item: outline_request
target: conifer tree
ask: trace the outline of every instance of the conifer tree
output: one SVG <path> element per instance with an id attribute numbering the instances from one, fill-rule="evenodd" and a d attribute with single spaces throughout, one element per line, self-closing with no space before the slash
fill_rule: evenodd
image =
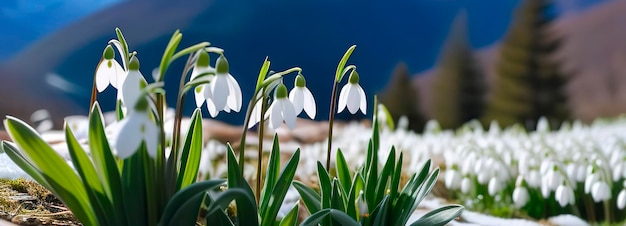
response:
<path id="1" fill-rule="evenodd" d="M 485 100 L 486 86 L 484 76 L 474 57 L 473 53 L 467 39 L 466 19 L 465 12 L 461 12 L 455 20 L 448 36 L 448 39 L 443 49 L 433 80 L 432 108 L 434 117 L 443 129 L 452 129 L 457 128 L 466 122 L 481 117 L 485 107 Z"/>
<path id="2" fill-rule="evenodd" d="M 546 29 L 552 19 L 548 12 L 548 8 L 552 6 L 551 0 L 524 0 L 519 7 L 513 22 L 501 45 L 499 55 L 495 67 L 496 76 L 493 85 L 493 90 L 483 122 L 487 123 L 495 119 L 501 126 L 508 126 L 518 122 L 530 129 L 534 129 L 539 118 L 543 116 L 547 117 L 553 128 L 557 128 L 563 121 L 569 119 L 569 111 L 567 105 L 567 101 L 564 91 L 566 80 L 559 72 L 557 63 L 552 60 L 551 56 L 558 47 L 559 40 L 548 36 Z"/>
<path id="3" fill-rule="evenodd" d="M 401 116 L 407 116 L 409 123 L 409 129 L 413 131 L 420 132 L 422 131 L 425 123 L 425 120 L 421 112 L 419 105 L 419 98 L 418 93 L 411 80 L 407 67 L 404 63 L 400 63 L 396 67 L 389 83 L 379 96 L 379 101 L 385 105 L 396 123 Z"/>

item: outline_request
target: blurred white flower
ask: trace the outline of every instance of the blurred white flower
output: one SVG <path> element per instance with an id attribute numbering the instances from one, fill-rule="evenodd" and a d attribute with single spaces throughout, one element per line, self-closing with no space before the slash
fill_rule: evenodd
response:
<path id="1" fill-rule="evenodd" d="M 96 87 L 99 92 L 103 92 L 107 88 L 109 84 L 118 90 L 118 86 L 121 85 L 126 77 L 126 73 L 120 65 L 114 58 L 115 54 L 113 48 L 108 44 L 104 51 L 103 56 L 103 60 L 98 66 L 96 70 L 95 79 Z"/>
<path id="2" fill-rule="evenodd" d="M 359 84 L 359 76 L 357 72 L 353 70 L 350 75 L 348 83 L 343 87 L 341 91 L 339 96 L 338 107 L 338 113 L 340 113 L 347 107 L 351 114 L 355 114 L 359 110 L 364 114 L 366 114 L 367 101 L 365 93 Z"/>
<path id="3" fill-rule="evenodd" d="M 276 87 L 274 100 L 268 109 L 267 117 L 269 117 L 269 127 L 273 129 L 277 129 L 282 124 L 283 120 L 287 126 L 291 129 L 295 129 L 296 125 L 296 115 L 294 107 L 287 97 L 287 89 L 284 84 L 280 84 Z"/>
<path id="4" fill-rule="evenodd" d="M 602 181 L 596 181 L 592 187 L 592 189 L 591 193 L 593 198 L 595 202 L 598 202 L 608 200 L 611 198 L 611 191 L 609 186 L 606 182 Z"/>
<path id="5" fill-rule="evenodd" d="M 618 209 L 622 210 L 625 206 L 626 208 L 626 189 L 622 189 L 618 195 L 617 200 L 617 205 Z"/>
<path id="6" fill-rule="evenodd" d="M 472 183 L 469 177 L 464 177 L 461 182 L 461 192 L 466 194 L 470 192 L 472 188 Z"/>
<path id="7" fill-rule="evenodd" d="M 521 208 L 525 206 L 528 203 L 529 199 L 529 194 L 527 189 L 523 186 L 516 186 L 516 188 L 514 189 L 512 198 L 514 203 L 517 208 Z"/>
<path id="8" fill-rule="evenodd" d="M 569 204 L 575 204 L 575 198 L 574 193 L 571 187 L 562 184 L 557 187 L 555 195 L 555 199 L 557 200 L 561 207 L 564 207 Z"/>
<path id="9" fill-rule="evenodd" d="M 137 58 L 133 56 L 130 61 L 128 66 L 129 70 L 125 79 L 122 85 L 121 95 L 121 99 L 123 103 L 129 111 L 130 114 L 130 109 L 134 109 L 139 99 L 139 98 L 143 98 L 146 96 L 142 96 L 142 90 L 146 83 L 144 78 L 142 74 L 139 70 L 139 62 Z"/>
<path id="10" fill-rule="evenodd" d="M 488 187 L 488 191 L 489 195 L 494 196 L 502 189 L 502 185 L 500 181 L 499 182 L 498 177 L 493 177 L 489 180 Z"/>
<path id="11" fill-rule="evenodd" d="M 238 83 L 229 72 L 229 64 L 225 57 L 222 55 L 216 60 L 216 74 L 211 83 L 210 84 L 210 89 L 205 89 L 205 97 L 210 97 L 206 99 L 208 111 L 212 117 L 216 117 L 220 111 L 230 112 L 230 110 L 237 112 L 241 109 L 242 99 L 241 89 Z"/>
<path id="12" fill-rule="evenodd" d="M 158 133 L 158 128 L 154 122 L 149 118 L 148 105 L 146 98 L 141 98 L 136 105 L 134 111 L 131 111 L 127 117 L 120 121 L 119 132 L 117 133 L 115 147 L 118 157 L 124 159 L 133 155 L 141 146 L 142 142 L 144 143 L 149 154 L 152 158 L 156 158 L 157 153 Z"/>
<path id="13" fill-rule="evenodd" d="M 290 91 L 289 96 L 290 101 L 292 102 L 295 110 L 296 115 L 300 114 L 304 110 L 309 117 L 309 118 L 314 119 L 316 114 L 316 103 L 314 98 L 310 90 L 306 87 L 306 83 L 304 77 L 298 73 L 294 84 L 294 88 Z"/>
<path id="14" fill-rule="evenodd" d="M 587 176 L 586 181 L 585 179 L 584 189 L 584 193 L 586 194 L 590 194 L 592 190 L 592 186 L 598 181 L 599 177 L 596 173 L 594 173 L 592 174 Z"/>
<path id="15" fill-rule="evenodd" d="M 455 190 L 460 188 L 461 186 L 461 179 L 462 181 L 461 175 L 454 165 L 451 169 L 446 170 L 445 177 L 445 184 L 446 188 Z"/>

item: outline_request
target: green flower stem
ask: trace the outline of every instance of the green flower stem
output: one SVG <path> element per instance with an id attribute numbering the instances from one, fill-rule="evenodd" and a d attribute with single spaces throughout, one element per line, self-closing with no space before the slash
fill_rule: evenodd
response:
<path id="1" fill-rule="evenodd" d="M 332 149 L 332 135 L 333 129 L 334 119 L 336 104 L 336 100 L 337 90 L 339 83 L 340 82 L 335 80 L 332 91 L 331 96 L 331 104 L 329 114 L 329 125 L 328 134 L 327 151 L 326 170 L 330 172 L 330 161 L 332 152 L 331 147 Z"/>
<path id="2" fill-rule="evenodd" d="M 186 95 L 183 88 L 185 84 L 186 79 L 190 69 L 193 64 L 193 59 L 194 57 L 192 53 L 189 56 L 182 73 L 179 85 L 179 90 L 177 96 L 177 101 L 175 111 L 174 124 L 173 128 L 171 150 L 170 155 L 168 159 L 166 171 L 168 175 L 168 190 L 167 194 L 169 198 L 171 196 L 175 193 L 176 185 L 175 180 L 177 179 L 175 165 L 178 161 L 178 150 L 180 139 L 181 124 L 183 111 L 183 105 Z M 164 153 L 161 153 L 160 157 L 164 157 Z"/>
<path id="3" fill-rule="evenodd" d="M 243 177 L 244 171 L 244 163 L 243 165 L 245 158 L 244 159 L 245 146 L 246 138 L 250 121 L 251 115 L 253 113 L 253 109 L 255 105 L 257 100 L 255 98 L 260 90 L 256 90 L 258 91 L 253 94 L 253 99 L 251 99 L 248 105 L 243 127 L 242 136 L 240 140 L 239 153 L 239 166 L 241 174 L 242 178 Z"/>
<path id="4" fill-rule="evenodd" d="M 97 96 L 96 80 L 96 78 L 97 70 L 94 70 L 94 77 L 93 81 L 91 97 L 89 107 L 89 109 L 92 109 L 95 102 L 96 102 Z M 102 57 L 96 67 L 96 69 L 103 63 L 104 59 L 103 57 Z"/>
<path id="5" fill-rule="evenodd" d="M 257 205 L 261 204 L 260 203 L 260 199 L 262 182 L 263 179 L 261 175 L 262 168 L 263 146 L 265 124 L 264 122 L 265 112 L 268 106 L 267 105 L 267 97 L 264 96 L 262 99 L 261 107 L 261 113 L 258 130 L 258 158 L 257 163 L 256 186 L 256 197 Z"/>

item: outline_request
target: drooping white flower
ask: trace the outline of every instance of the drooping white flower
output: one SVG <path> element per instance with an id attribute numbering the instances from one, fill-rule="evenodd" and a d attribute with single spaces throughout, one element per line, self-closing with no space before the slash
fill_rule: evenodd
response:
<path id="1" fill-rule="evenodd" d="M 455 190 L 460 188 L 461 186 L 461 180 L 462 180 L 460 172 L 458 171 L 458 167 L 455 166 L 457 165 L 453 165 L 450 169 L 446 170 L 445 175 L 445 184 L 446 188 Z"/>
<path id="2" fill-rule="evenodd" d="M 130 112 L 127 117 L 120 121 L 119 132 L 117 133 L 115 147 L 118 157 L 124 159 L 133 155 L 140 147 L 143 141 L 149 154 L 152 158 L 156 158 L 157 153 L 158 135 L 158 128 L 154 122 L 149 118 L 148 103 L 145 98 L 138 98 L 138 101 L 134 108 L 136 110 Z"/>
<path id="3" fill-rule="evenodd" d="M 502 189 L 502 185 L 498 178 L 499 177 L 493 177 L 489 180 L 488 187 L 488 191 L 489 195 L 494 196 Z"/>
<path id="4" fill-rule="evenodd" d="M 575 198 L 574 193 L 571 187 L 566 185 L 561 184 L 557 187 L 555 195 L 555 198 L 562 208 L 569 204 L 575 204 Z"/>
<path id="5" fill-rule="evenodd" d="M 528 203 L 529 199 L 529 194 L 527 188 L 523 186 L 516 186 L 516 187 L 513 192 L 513 196 L 512 196 L 514 204 L 517 208 L 521 208 L 525 206 Z"/>
<path id="6" fill-rule="evenodd" d="M 141 93 L 146 84 L 145 79 L 142 74 L 139 70 L 140 65 L 138 60 L 134 55 L 130 61 L 128 67 L 129 71 L 128 72 L 126 78 L 123 83 L 122 88 L 121 99 L 124 105 L 128 109 L 134 109 L 140 97 L 141 98 L 146 98 Z"/>
<path id="7" fill-rule="evenodd" d="M 113 48 L 109 44 L 105 49 L 103 53 L 103 60 L 98 66 L 96 70 L 95 79 L 96 87 L 98 92 L 102 92 L 110 85 L 117 89 L 124 81 L 126 77 L 126 73 L 120 65 L 114 58 L 115 54 Z"/>
<path id="8" fill-rule="evenodd" d="M 209 56 L 207 52 L 201 49 L 198 54 L 194 68 L 190 77 L 190 82 L 197 78 L 202 74 L 209 73 L 215 73 L 215 68 L 210 66 L 210 60 Z M 211 98 L 211 92 L 204 92 L 210 89 L 210 83 L 208 84 L 204 84 L 197 86 L 194 90 L 194 95 L 196 106 L 199 108 L 204 104 L 205 100 Z M 214 75 L 206 75 L 211 77 L 209 78 L 214 78 Z"/>
<path id="9" fill-rule="evenodd" d="M 357 72 L 353 70 L 350 75 L 347 83 L 342 89 L 339 96 L 338 107 L 338 113 L 340 113 L 347 107 L 351 114 L 355 114 L 359 109 L 364 115 L 366 112 L 367 102 L 366 98 L 365 93 L 359 84 L 359 76 Z"/>
<path id="10" fill-rule="evenodd" d="M 606 182 L 602 181 L 596 181 L 592 187 L 591 193 L 593 198 L 595 202 L 598 202 L 607 200 L 611 198 L 611 191 L 609 186 Z"/>
<path id="11" fill-rule="evenodd" d="M 473 187 L 472 186 L 471 181 L 469 177 L 464 177 L 461 182 L 461 192 L 466 194 L 470 192 Z"/>
<path id="12" fill-rule="evenodd" d="M 268 109 L 268 114 L 265 116 L 269 118 L 269 127 L 273 129 L 277 129 L 282 124 L 283 120 L 287 126 L 291 129 L 295 129 L 296 123 L 296 113 L 293 105 L 287 97 L 287 87 L 283 84 L 279 84 L 276 88 L 273 102 Z"/>
<path id="13" fill-rule="evenodd" d="M 557 166 L 552 166 L 554 167 L 549 170 L 544 178 L 544 183 L 547 183 L 548 188 L 551 190 L 555 190 L 563 181 L 564 180 L 563 177 L 556 167 Z"/>
<path id="14" fill-rule="evenodd" d="M 626 207 L 626 189 L 622 189 L 618 195 L 617 200 L 617 205 L 618 209 L 622 210 L 623 209 Z"/>
<path id="15" fill-rule="evenodd" d="M 293 103 L 296 114 L 297 115 L 301 113 L 304 110 L 309 117 L 309 118 L 314 119 L 316 114 L 316 103 L 314 98 L 311 92 L 306 86 L 306 82 L 304 78 L 301 74 L 297 74 L 295 81 L 294 88 L 290 91 L 289 96 L 290 101 Z"/>
<path id="16" fill-rule="evenodd" d="M 210 96 L 207 99 L 207 107 L 211 116 L 216 117 L 220 111 L 230 112 L 230 110 L 237 112 L 241 109 L 242 99 L 241 89 L 238 83 L 229 72 L 229 64 L 225 57 L 222 55 L 216 60 L 216 74 L 211 83 L 210 84 L 210 90 L 205 90 L 205 96 Z M 206 92 L 210 92 L 210 94 L 206 93 Z"/>
<path id="17" fill-rule="evenodd" d="M 584 188 L 584 193 L 586 194 L 590 194 L 592 190 L 592 186 L 599 180 L 599 176 L 595 173 L 590 174 L 592 175 L 588 175 L 585 181 Z"/>

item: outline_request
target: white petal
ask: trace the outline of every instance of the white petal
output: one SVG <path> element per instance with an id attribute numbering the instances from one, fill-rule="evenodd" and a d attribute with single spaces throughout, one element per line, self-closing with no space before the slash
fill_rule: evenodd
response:
<path id="1" fill-rule="evenodd" d="M 203 105 L 206 99 L 204 96 L 204 90 L 206 89 L 205 85 L 199 85 L 201 86 L 197 86 L 194 90 L 194 97 L 196 105 L 199 108 Z"/>
<path id="2" fill-rule="evenodd" d="M 96 81 L 96 87 L 98 91 L 98 92 L 102 92 L 108 87 L 109 83 L 109 78 L 110 76 L 114 76 L 115 75 L 110 73 L 112 72 L 107 66 L 107 61 L 103 61 L 98 67 L 96 71 L 95 79 Z"/>
<path id="3" fill-rule="evenodd" d="M 345 108 L 347 104 L 348 98 L 347 93 L 349 89 L 350 84 L 348 84 L 343 87 L 342 88 L 340 92 L 338 104 L 338 113 L 341 113 Z"/>
<path id="4" fill-rule="evenodd" d="M 124 119 L 121 126 L 119 133 L 117 135 L 115 147 L 117 151 L 118 157 L 123 159 L 127 158 L 131 156 L 136 152 L 140 145 L 142 140 L 140 138 L 142 137 L 140 129 L 141 121 L 137 119 L 135 114 L 131 114 L 131 115 Z"/>
<path id="5" fill-rule="evenodd" d="M 288 100 L 286 99 L 282 99 L 284 100 L 277 100 L 282 102 L 281 107 L 282 105 L 282 112 L 283 118 L 286 124 L 291 130 L 295 129 L 296 125 L 296 116 L 293 104 Z"/>
<path id="6" fill-rule="evenodd" d="M 359 110 L 361 103 L 360 93 L 358 91 L 358 86 L 352 84 L 349 88 L 347 95 L 348 95 L 347 103 L 347 107 L 350 113 L 354 114 Z"/>
<path id="7" fill-rule="evenodd" d="M 229 91 L 229 95 L 227 101 L 227 106 L 231 109 L 236 112 L 239 112 L 241 108 L 242 102 L 242 98 L 241 89 L 237 81 L 231 76 L 233 75 L 228 74 L 227 79 L 228 77 Z"/>
<path id="8" fill-rule="evenodd" d="M 223 75 L 218 75 L 214 78 L 212 84 L 211 82 L 212 99 L 216 109 L 222 109 L 226 106 L 228 95 L 229 97 L 229 86 L 227 76 L 222 74 Z"/>
<path id="9" fill-rule="evenodd" d="M 618 195 L 617 200 L 617 205 L 618 209 L 622 210 L 625 206 L 626 208 L 626 190 L 622 190 Z"/>
<path id="10" fill-rule="evenodd" d="M 261 113 L 261 105 L 262 103 L 260 99 L 255 105 L 253 109 L 250 118 L 251 116 L 249 123 L 248 128 L 251 128 L 255 125 L 260 121 Z"/>
<path id="11" fill-rule="evenodd" d="M 366 114 L 367 104 L 367 99 L 364 91 L 361 87 L 357 85 L 357 90 L 359 94 L 360 98 L 360 103 L 359 107 L 362 113 L 365 114 Z"/>
<path id="12" fill-rule="evenodd" d="M 130 71 L 127 76 L 123 84 L 122 88 L 123 90 L 122 101 L 128 109 L 133 109 L 141 93 L 140 83 L 142 76 L 138 71 Z"/>
<path id="13" fill-rule="evenodd" d="M 281 112 L 281 108 L 282 108 L 280 101 L 274 101 L 270 106 L 269 110 L 268 108 L 269 114 L 269 127 L 273 129 L 277 129 L 281 124 L 283 120 Z"/>
<path id="14" fill-rule="evenodd" d="M 206 103 L 207 109 L 212 117 L 214 118 L 215 117 L 219 114 L 219 112 L 215 106 L 212 99 L 206 99 Z"/>
<path id="15" fill-rule="evenodd" d="M 304 87 L 303 93 L 304 91 L 304 110 L 311 119 L 314 119 L 316 115 L 316 103 L 314 98 L 312 94 L 309 89 L 305 88 Z"/>
<path id="16" fill-rule="evenodd" d="M 304 100 L 303 89 L 300 87 L 296 87 L 292 89 L 289 94 L 289 99 L 292 103 L 296 114 L 300 114 L 302 112 L 303 108 Z"/>
<path id="17" fill-rule="evenodd" d="M 146 146 L 148 153 L 152 158 L 156 158 L 157 156 L 158 134 L 158 130 L 157 126 L 153 122 L 148 119 L 146 114 L 146 116 L 144 120 L 144 127 L 143 136 Z"/>
<path id="18" fill-rule="evenodd" d="M 127 75 L 127 74 L 117 61 L 113 60 L 111 60 L 115 76 L 111 77 L 110 80 L 111 85 L 117 89 L 122 85 Z"/>

